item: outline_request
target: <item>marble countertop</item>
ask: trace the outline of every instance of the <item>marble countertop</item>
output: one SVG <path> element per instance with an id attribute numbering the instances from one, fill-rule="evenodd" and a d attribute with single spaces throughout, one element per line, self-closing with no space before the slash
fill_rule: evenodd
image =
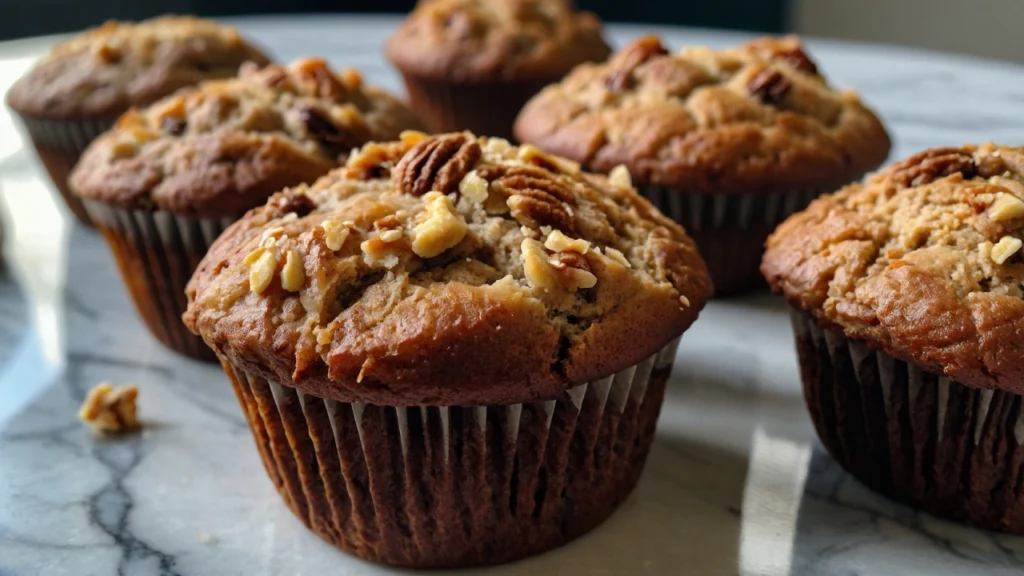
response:
<path id="1" fill-rule="evenodd" d="M 283 505 L 263 471 L 242 414 L 220 368 L 185 360 L 162 348 L 144 328 L 131 307 L 109 252 L 97 235 L 72 222 L 59 207 L 6 111 L 0 108 L 0 203 L 5 231 L 5 265 L 0 271 L 0 575 L 369 575 L 405 573 L 361 562 L 328 546 L 303 527 Z M 768 294 L 712 303 L 682 342 L 650 460 L 638 490 L 609 521 L 589 535 L 557 551 L 511 565 L 478 571 L 496 575 L 727 575 L 1021 574 L 1024 569 L 1024 539 L 964 528 L 894 504 L 865 490 L 823 453 L 804 410 L 785 305 Z M 811 40 L 812 52 L 834 83 L 858 88 L 895 133 L 895 158 L 925 147 L 988 140 L 1019 144 L 1024 134 L 1024 69 L 1007 64 L 887 47 Z M 244 30 L 283 60 L 314 53 L 362 69 L 372 81 L 398 90 L 398 75 L 381 61 L 379 48 L 396 21 L 390 19 L 327 17 L 237 20 Z M 98 440 L 74 416 L 88 388 L 101 381 L 139 384 L 144 433 L 122 439 Z M 0 93 L 43 51 L 52 38 L 0 43 Z M 658 29 L 674 47 L 688 43 L 726 46 L 743 38 L 736 34 L 686 29 Z M 617 44 L 652 28 L 611 26 Z"/>

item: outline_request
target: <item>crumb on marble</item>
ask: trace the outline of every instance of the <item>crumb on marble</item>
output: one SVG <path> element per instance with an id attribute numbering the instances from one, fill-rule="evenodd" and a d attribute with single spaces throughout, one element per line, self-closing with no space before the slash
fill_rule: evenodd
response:
<path id="1" fill-rule="evenodd" d="M 136 400 L 138 395 L 138 388 L 134 385 L 126 385 L 115 388 L 111 384 L 104 382 L 93 387 L 89 392 L 79 412 L 79 418 L 93 429 L 96 433 L 105 435 L 123 433 L 137 430 L 140 426 L 137 416 Z"/>

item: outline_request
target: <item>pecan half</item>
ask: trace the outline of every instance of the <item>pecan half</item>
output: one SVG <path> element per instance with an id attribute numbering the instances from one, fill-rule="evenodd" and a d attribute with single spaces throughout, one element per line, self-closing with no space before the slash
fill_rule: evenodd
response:
<path id="1" fill-rule="evenodd" d="M 893 165 L 888 171 L 889 178 L 900 186 L 905 187 L 913 187 L 927 184 L 939 179 L 958 173 L 963 174 L 964 178 L 972 178 L 977 173 L 973 157 L 969 152 L 961 148 L 949 148 L 938 148 L 924 151 Z"/>
<path id="2" fill-rule="evenodd" d="M 754 76 L 748 83 L 747 87 L 752 96 L 758 99 L 765 104 L 775 105 L 782 101 L 791 89 L 791 82 L 777 70 L 770 68 L 766 68 Z"/>
<path id="3" fill-rule="evenodd" d="M 621 91 L 630 87 L 632 83 L 632 76 L 635 69 L 655 56 L 670 54 L 657 36 L 648 35 L 636 39 L 626 46 L 613 58 L 611 70 L 605 78 L 605 86 L 614 91 Z"/>
<path id="4" fill-rule="evenodd" d="M 507 196 L 507 205 L 513 218 L 521 224 L 534 229 L 546 226 L 572 233 L 576 228 L 572 208 L 575 202 L 572 190 L 562 177 L 555 176 L 549 171 L 541 167 L 530 165 L 507 166 L 503 165 L 481 167 L 478 171 L 480 176 L 492 182 L 493 189 Z"/>
<path id="5" fill-rule="evenodd" d="M 415 196 L 421 196 L 431 191 L 438 191 L 447 194 L 458 190 L 460 182 L 474 167 L 482 155 L 482 151 L 475 137 L 467 133 L 431 136 L 413 147 L 405 154 L 392 171 L 392 177 L 397 186 L 405 193 Z"/>

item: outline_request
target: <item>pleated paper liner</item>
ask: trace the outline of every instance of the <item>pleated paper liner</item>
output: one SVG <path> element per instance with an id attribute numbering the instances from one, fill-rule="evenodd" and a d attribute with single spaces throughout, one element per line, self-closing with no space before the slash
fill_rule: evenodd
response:
<path id="1" fill-rule="evenodd" d="M 833 192 L 835 188 L 799 190 L 778 193 L 715 194 L 691 193 L 655 186 L 638 187 L 639 192 L 667 216 L 683 225 L 690 237 L 694 239 L 708 267 L 715 286 L 715 296 L 731 295 L 765 288 L 766 284 L 759 270 L 765 242 L 772 231 L 789 216 L 805 208 L 822 193 Z"/>
<path id="2" fill-rule="evenodd" d="M 876 492 L 942 517 L 988 529 L 1024 534 L 1024 406 L 1020 395 L 1002 391 L 969 387 L 869 348 L 863 341 L 850 339 L 838 331 L 821 328 L 810 315 L 793 310 L 792 317 L 801 368 L 805 398 L 820 439 L 832 456 L 855 477 Z"/>
<path id="3" fill-rule="evenodd" d="M 80 222 L 89 226 L 93 225 L 81 200 L 71 192 L 67 182 L 70 173 L 84 151 L 93 140 L 112 126 L 116 122 L 116 117 L 77 121 L 44 120 L 18 115 L 25 127 L 39 157 L 68 208 Z"/>
<path id="4" fill-rule="evenodd" d="M 400 407 L 340 402 L 313 396 L 252 374 L 222 357 L 222 363 L 232 381 L 268 473 L 285 502 L 306 526 L 331 544 L 371 561 L 411 567 L 454 567 L 503 563 L 549 550 L 589 531 L 608 517 L 636 485 L 651 444 L 668 377 L 678 344 L 678 339 L 640 363 L 601 380 L 574 387 L 556 399 L 504 406 L 434 406 Z"/>
<path id="5" fill-rule="evenodd" d="M 137 310 L 152 334 L 166 346 L 178 352 L 197 359 L 215 362 L 216 356 L 199 337 L 191 333 L 182 322 L 181 317 L 186 308 L 185 288 L 192 274 L 214 241 L 236 218 L 204 219 L 157 210 L 131 210 L 115 207 L 96 201 L 86 200 L 85 205 L 91 218 L 108 243 Z"/>
<path id="6" fill-rule="evenodd" d="M 480 136 L 491 136 L 513 140 L 512 128 L 518 114 L 528 100 L 549 83 L 545 81 L 494 83 L 461 83 L 431 80 L 406 74 L 404 78 L 411 106 L 427 123 L 431 130 L 435 133 L 469 130 Z"/>

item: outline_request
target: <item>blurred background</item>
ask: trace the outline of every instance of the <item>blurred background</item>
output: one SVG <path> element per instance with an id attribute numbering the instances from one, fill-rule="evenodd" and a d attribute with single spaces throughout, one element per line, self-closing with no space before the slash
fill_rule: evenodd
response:
<path id="1" fill-rule="evenodd" d="M 644 22 L 771 32 L 795 32 L 808 35 L 892 43 L 1024 62 L 1024 35 L 1020 34 L 1020 22 L 1024 20 L 1024 0 L 772 0 L 719 0 L 715 2 L 696 2 L 689 0 L 578 0 L 577 5 L 598 13 L 605 21 Z M 72 31 L 99 24 L 110 18 L 139 19 L 170 12 L 210 16 L 312 12 L 406 12 L 413 6 L 413 0 L 174 0 L 0 0 L 0 40 Z"/>

